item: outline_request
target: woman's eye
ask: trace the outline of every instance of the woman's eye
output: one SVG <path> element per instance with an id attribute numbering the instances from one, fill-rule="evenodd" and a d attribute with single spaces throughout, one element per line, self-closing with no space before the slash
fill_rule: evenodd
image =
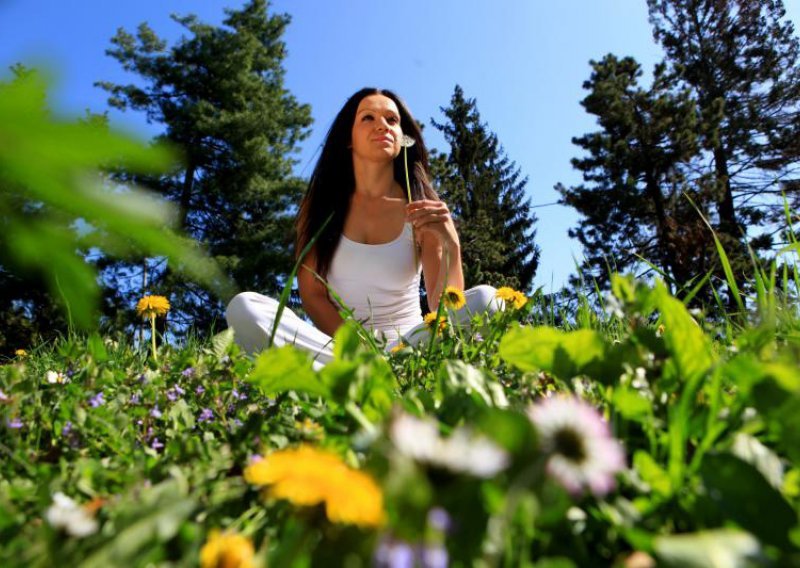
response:
<path id="1" fill-rule="evenodd" d="M 365 115 L 362 117 L 362 121 L 371 120 L 373 117 L 370 115 Z"/>
<path id="2" fill-rule="evenodd" d="M 398 120 L 396 117 L 392 116 L 389 116 L 387 120 L 389 124 L 395 124 L 399 121 Z"/>

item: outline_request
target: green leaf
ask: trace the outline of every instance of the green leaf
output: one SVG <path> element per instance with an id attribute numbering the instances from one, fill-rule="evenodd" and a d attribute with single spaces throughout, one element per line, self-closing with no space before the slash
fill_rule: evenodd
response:
<path id="1" fill-rule="evenodd" d="M 454 360 L 443 361 L 437 374 L 441 395 L 445 397 L 454 392 L 463 391 L 470 395 L 474 395 L 486 405 L 501 408 L 508 407 L 508 401 L 502 388 L 495 379 L 490 377 L 484 372 L 462 361 Z"/>
<path id="2" fill-rule="evenodd" d="M 642 450 L 638 450 L 634 455 L 633 462 L 634 467 L 643 481 L 649 485 L 654 492 L 661 496 L 668 497 L 672 492 L 672 487 L 670 478 L 666 471 L 654 460 L 650 454 Z"/>
<path id="3" fill-rule="evenodd" d="M 212 345 L 212 350 L 217 360 L 220 360 L 227 354 L 228 350 L 234 341 L 234 332 L 233 328 L 229 328 L 213 336 L 211 341 Z"/>
<path id="4" fill-rule="evenodd" d="M 797 514 L 788 502 L 765 478 L 754 466 L 731 454 L 705 455 L 700 472 L 710 498 L 725 516 L 756 536 L 762 541 L 783 548 L 790 547 L 788 535 L 791 528 L 797 524 Z"/>
<path id="5" fill-rule="evenodd" d="M 664 326 L 663 339 L 682 379 L 688 382 L 697 379 L 707 372 L 715 360 L 709 339 L 688 312 L 683 303 L 671 296 L 663 283 L 658 282 L 655 289 L 657 306 L 661 313 L 661 320 Z"/>
<path id="6" fill-rule="evenodd" d="M 507 332 L 500 342 L 498 352 L 501 358 L 510 364 L 524 371 L 552 370 L 556 349 L 560 346 L 562 334 L 559 330 L 549 327 L 516 327 Z"/>
<path id="7" fill-rule="evenodd" d="M 91 568 L 95 567 L 100 568 L 117 565 L 137 565 L 137 555 L 144 549 L 165 543 L 174 537 L 183 522 L 187 520 L 196 507 L 194 499 L 185 497 L 176 480 L 170 479 L 145 492 L 127 514 L 115 521 L 117 531 L 114 537 L 88 557 L 82 565 Z"/>
<path id="8" fill-rule="evenodd" d="M 498 351 L 499 355 L 507 362 L 525 371 L 546 371 L 566 380 L 603 360 L 607 347 L 601 336 L 594 330 L 582 329 L 566 333 L 551 327 L 544 326 L 535 328 L 525 327 L 512 328 L 501 340 Z"/>
<path id="9" fill-rule="evenodd" d="M 644 418 L 652 413 L 652 403 L 636 390 L 626 387 L 619 387 L 614 390 L 611 400 L 618 412 L 627 419 L 641 422 Z"/>
<path id="10" fill-rule="evenodd" d="M 246 379 L 250 383 L 257 387 L 266 395 L 272 395 L 290 391 L 302 392 L 326 398 L 330 398 L 330 391 L 314 372 L 312 368 L 312 362 L 307 353 L 303 352 L 291 345 L 287 345 L 279 348 L 272 348 L 263 352 L 258 356 L 254 369 Z"/>
<path id="11" fill-rule="evenodd" d="M 759 542 L 751 535 L 742 531 L 729 529 L 703 531 L 689 534 L 660 536 L 653 539 L 655 553 L 660 561 L 659 566 L 679 568 L 720 568 L 756 566 L 763 565 Z"/>

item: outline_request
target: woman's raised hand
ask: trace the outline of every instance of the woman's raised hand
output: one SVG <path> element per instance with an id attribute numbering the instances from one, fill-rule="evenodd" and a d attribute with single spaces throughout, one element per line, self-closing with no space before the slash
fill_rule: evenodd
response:
<path id="1" fill-rule="evenodd" d="M 412 224 L 416 232 L 417 240 L 428 234 L 435 237 L 443 247 L 449 248 L 453 245 L 459 246 L 459 239 L 447 205 L 443 201 L 429 200 L 417 200 L 406 205 L 406 220 Z"/>

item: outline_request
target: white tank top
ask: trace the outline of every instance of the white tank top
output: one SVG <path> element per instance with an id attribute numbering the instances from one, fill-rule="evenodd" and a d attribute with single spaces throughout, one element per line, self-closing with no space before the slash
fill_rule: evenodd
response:
<path id="1" fill-rule="evenodd" d="M 366 328 L 382 333 L 389 342 L 422 322 L 419 292 L 421 266 L 419 260 L 414 264 L 413 231 L 410 223 L 405 223 L 402 231 L 398 237 L 388 243 L 371 245 L 355 242 L 342 235 L 332 260 L 327 277 L 328 284 L 354 312 L 354 317 L 363 323 Z"/>

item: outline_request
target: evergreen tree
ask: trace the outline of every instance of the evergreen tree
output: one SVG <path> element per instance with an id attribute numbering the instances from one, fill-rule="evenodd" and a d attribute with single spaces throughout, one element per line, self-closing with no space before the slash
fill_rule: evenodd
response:
<path id="1" fill-rule="evenodd" d="M 749 243 L 756 251 L 772 245 L 771 226 L 760 234 L 752 229 L 774 222 L 782 213 L 781 193 L 797 184 L 796 165 L 800 156 L 800 48 L 792 23 L 786 20 L 782 0 L 647 0 L 655 39 L 664 47 L 673 78 L 693 90 L 703 121 L 722 112 L 717 136 L 709 139 L 708 151 L 694 164 L 697 171 L 713 174 L 714 183 L 709 187 L 715 206 L 713 219 L 730 256 L 737 258 L 741 273 L 749 269 L 746 251 L 742 245 L 746 236 L 754 237 Z"/>
<path id="2" fill-rule="evenodd" d="M 481 284 L 513 286 L 528 291 L 538 266 L 539 250 L 534 241 L 536 216 L 531 212 L 529 199 L 525 195 L 527 179 L 522 178 L 518 167 L 505 156 L 497 137 L 481 122 L 475 99 L 465 98 L 462 88 L 456 85 L 449 107 L 441 109 L 448 121 L 441 123 L 432 120 L 433 125 L 442 132 L 450 147 L 450 154 L 434 156 L 432 170 L 443 199 L 447 202 L 458 228 L 462 246 L 462 256 L 466 287 Z"/>
<path id="3" fill-rule="evenodd" d="M 165 133 L 157 138 L 178 147 L 184 155 L 183 167 L 168 176 L 135 179 L 139 183 L 158 192 L 181 206 L 180 228 L 204 245 L 240 288 L 276 295 L 292 266 L 293 218 L 304 184 L 291 176 L 298 142 L 306 136 L 311 122 L 309 105 L 300 105 L 284 86 L 283 60 L 287 52 L 281 37 L 289 21 L 288 15 L 269 15 L 266 0 L 251 0 L 239 10 L 229 10 L 221 27 L 200 23 L 195 16 L 172 17 L 189 32 L 170 48 L 145 23 L 139 26 L 135 37 L 120 28 L 107 53 L 119 61 L 126 70 L 138 74 L 142 84 L 119 85 L 106 82 L 97 83 L 110 92 L 109 105 L 144 112 L 150 122 L 163 125 Z M 221 314 L 225 303 L 202 288 L 182 280 L 160 259 L 143 260 L 134 264 L 108 266 L 105 275 L 112 286 L 106 309 L 110 313 L 134 304 L 146 269 L 149 291 L 169 295 L 174 308 L 169 317 L 203 331 Z"/>
<path id="4" fill-rule="evenodd" d="M 610 53 L 599 62 L 591 62 L 593 70 L 590 79 L 582 86 L 590 92 L 581 103 L 585 110 L 596 117 L 601 130 L 572 139 L 574 143 L 587 152 L 586 157 L 573 159 L 571 164 L 583 174 L 584 184 L 568 188 L 560 184 L 556 188 L 562 195 L 561 202 L 576 209 L 582 216 L 578 227 L 568 233 L 583 245 L 585 258 L 582 277 L 606 287 L 609 283 L 609 270 L 623 271 L 642 266 L 645 260 L 663 269 L 669 281 L 680 286 L 710 270 L 714 256 L 711 235 L 681 193 L 690 193 L 698 205 L 703 206 L 703 194 L 695 189 L 703 185 L 696 179 L 692 188 L 687 183 L 685 165 L 699 151 L 702 138 L 695 102 L 687 91 L 674 93 L 663 65 L 656 66 L 652 86 L 646 90 L 638 84 L 643 72 L 640 65 L 631 57 L 620 59 Z"/>

